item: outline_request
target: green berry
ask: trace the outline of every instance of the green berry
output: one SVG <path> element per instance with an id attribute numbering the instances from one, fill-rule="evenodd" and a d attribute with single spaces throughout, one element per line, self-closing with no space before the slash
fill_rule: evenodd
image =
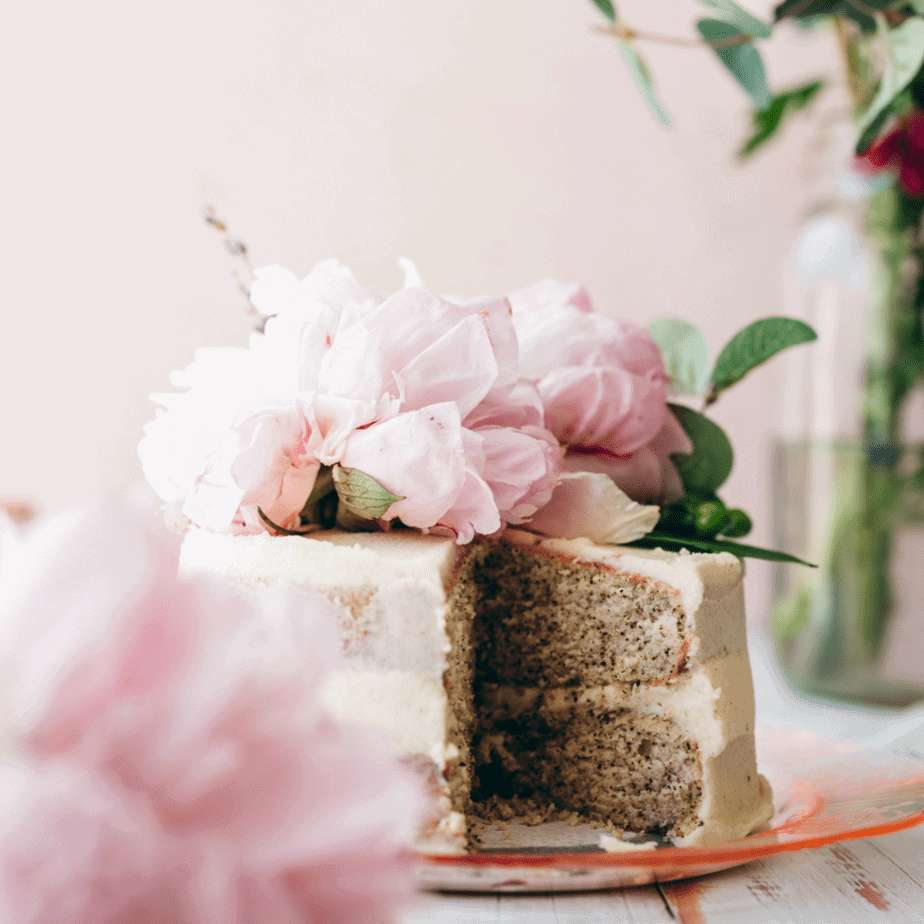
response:
<path id="1" fill-rule="evenodd" d="M 692 513 L 681 501 L 662 508 L 657 530 L 674 535 L 683 535 L 691 532 L 695 529 Z"/>
<path id="2" fill-rule="evenodd" d="M 749 516 L 742 510 L 735 508 L 726 511 L 726 517 L 721 529 L 721 534 L 729 538 L 738 538 L 746 536 L 751 530 L 752 526 L 752 522 Z"/>
<path id="3" fill-rule="evenodd" d="M 694 515 L 696 531 L 702 536 L 712 538 L 717 534 L 722 527 L 726 519 L 726 507 L 717 497 L 699 502 Z"/>

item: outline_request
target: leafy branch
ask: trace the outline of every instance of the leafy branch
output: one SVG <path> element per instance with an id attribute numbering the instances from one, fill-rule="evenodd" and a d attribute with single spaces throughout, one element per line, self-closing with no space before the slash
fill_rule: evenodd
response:
<path id="1" fill-rule="evenodd" d="M 682 483 L 684 493 L 680 499 L 662 508 L 656 530 L 638 543 L 643 547 L 655 547 L 652 542 L 666 549 L 686 547 L 702 551 L 730 551 L 740 556 L 792 562 L 798 560 L 786 554 L 734 542 L 751 531 L 751 520 L 743 510 L 726 508 L 717 493 L 730 474 L 733 463 L 733 449 L 727 436 L 712 419 L 684 404 L 673 404 L 670 409 L 690 440 L 693 449 L 687 453 L 674 453 L 671 458 Z M 678 394 L 703 397 L 705 406 L 712 404 L 723 391 L 742 379 L 747 373 L 786 348 L 814 340 L 817 336 L 809 326 L 795 319 L 772 317 L 756 321 L 737 333 L 722 350 L 710 373 L 708 349 L 702 334 L 688 322 L 667 317 L 652 322 L 649 331 L 661 350 L 665 366 Z"/>
<path id="2" fill-rule="evenodd" d="M 753 41 L 753 36 L 741 33 L 715 39 L 680 36 L 635 29 L 629 25 L 622 24 L 611 26 L 596 26 L 592 28 L 599 34 L 608 35 L 627 42 L 638 41 L 656 43 L 680 47 L 694 48 L 699 47 L 717 49 L 724 49 L 749 44 Z"/>
<path id="3" fill-rule="evenodd" d="M 591 0 L 609 22 L 594 29 L 617 40 L 634 79 L 652 111 L 663 124 L 670 125 L 670 119 L 655 90 L 653 78 L 636 44 L 647 42 L 711 50 L 753 102 L 753 130 L 739 153 L 746 157 L 772 137 L 788 116 L 806 107 L 823 87 L 820 80 L 774 95 L 767 85 L 765 68 L 756 43 L 774 37 L 776 27 L 788 21 L 814 22 L 826 18 L 834 27 L 845 61 L 845 72 L 851 93 L 857 105 L 867 104 L 859 119 L 857 153 L 865 151 L 890 119 L 904 111 L 906 91 L 916 83 L 921 85 L 918 93 L 924 93 L 924 2 L 920 0 L 785 0 L 776 6 L 772 24 L 757 18 L 733 0 L 698 0 L 712 15 L 695 23 L 699 36 L 683 36 L 639 29 L 620 19 L 612 0 Z M 849 58 L 855 44 L 847 34 L 846 23 L 862 37 L 875 35 L 884 48 L 884 60 L 875 94 L 865 101 Z"/>

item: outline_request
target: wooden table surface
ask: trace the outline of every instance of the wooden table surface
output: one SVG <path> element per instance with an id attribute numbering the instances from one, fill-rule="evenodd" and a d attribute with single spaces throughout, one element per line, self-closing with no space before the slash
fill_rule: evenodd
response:
<path id="1" fill-rule="evenodd" d="M 924 922 L 924 826 L 872 839 L 846 841 L 819 849 L 778 855 L 710 876 L 677 882 L 605 892 L 536 895 L 494 894 L 422 894 L 419 905 L 406 914 L 401 924 L 678 924 L 844 924 Z M 751 648 L 759 721 L 860 741 L 877 741 L 903 734 L 924 740 L 924 710 L 903 713 L 872 712 L 811 702 L 793 695 L 773 672 L 765 642 L 758 637 Z"/>

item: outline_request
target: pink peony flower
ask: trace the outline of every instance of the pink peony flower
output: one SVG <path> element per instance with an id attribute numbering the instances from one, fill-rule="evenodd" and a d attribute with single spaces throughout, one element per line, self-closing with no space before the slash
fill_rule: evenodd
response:
<path id="1" fill-rule="evenodd" d="M 577 284 L 565 284 L 547 280 L 509 296 L 520 346 L 521 374 L 535 382 L 545 410 L 545 425 L 568 448 L 563 467 L 569 471 L 583 470 L 607 473 L 624 492 L 637 501 L 669 502 L 683 492 L 669 453 L 689 451 L 692 447 L 666 404 L 668 378 L 658 346 L 644 329 L 593 311 L 586 291 Z"/>
<path id="2" fill-rule="evenodd" d="M 5 752 L 0 761 L 0 918 L 8 924 L 222 924 L 387 922 L 410 890 L 398 848 L 416 816 L 416 793 L 391 752 L 372 735 L 335 724 L 320 708 L 316 689 L 326 668 L 336 662 L 335 616 L 321 595 L 268 595 L 252 606 L 205 579 L 178 582 L 175 542 L 151 529 L 142 516 L 108 502 L 45 524 L 6 557 L 0 569 L 0 652 L 5 700 Z"/>
<path id="3" fill-rule="evenodd" d="M 305 445 L 308 434 L 298 398 L 294 357 L 289 357 L 288 383 L 282 361 L 275 363 L 264 348 L 261 335 L 255 335 L 251 350 L 218 348 L 198 350 L 195 361 L 183 372 L 172 375 L 172 384 L 189 389 L 183 394 L 165 394 L 152 396 L 166 408 L 146 428 L 139 450 L 145 474 L 157 494 L 182 517 L 215 531 L 255 532 L 264 529 L 255 512 L 258 505 L 282 526 L 296 517 L 313 485 L 318 464 Z"/>
<path id="4" fill-rule="evenodd" d="M 283 529 L 296 525 L 321 465 L 357 468 L 400 498 L 380 518 L 427 530 L 450 531 L 462 542 L 522 519 L 548 499 L 560 466 L 559 454 L 548 449 L 555 439 L 543 427 L 539 397 L 518 384 L 518 349 L 508 301 L 498 297 L 456 303 L 437 297 L 421 286 L 407 287 L 385 300 L 357 283 L 348 270 L 329 260 L 300 281 L 278 266 L 257 272 L 253 299 L 268 318 L 264 333 L 254 335 L 248 350 L 201 350 L 190 368 L 173 376 L 174 385 L 187 388 L 186 394 L 154 396 L 165 408 L 149 426 L 139 449 L 147 478 L 181 523 L 183 518 L 216 531 L 251 532 L 266 528 L 256 508 Z M 498 435 L 479 436 L 481 428 L 510 428 L 504 439 L 509 447 L 517 431 L 518 452 L 494 451 L 489 461 L 482 448 L 485 438 L 495 447 Z"/>

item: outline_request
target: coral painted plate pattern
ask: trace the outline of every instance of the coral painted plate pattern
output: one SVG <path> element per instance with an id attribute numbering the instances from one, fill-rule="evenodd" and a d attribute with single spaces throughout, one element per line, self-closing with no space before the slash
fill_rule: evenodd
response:
<path id="1" fill-rule="evenodd" d="M 778 853 L 819 847 L 845 840 L 871 837 L 908 828 L 924 822 L 924 755 L 888 747 L 863 751 L 850 742 L 828 740 L 809 732 L 758 728 L 757 739 L 760 768 L 774 787 L 775 814 L 765 829 L 738 840 L 697 847 L 676 847 L 658 843 L 657 848 L 606 852 L 593 843 L 571 848 L 533 846 L 526 850 L 490 850 L 462 856 L 421 855 L 417 865 L 419 886 L 424 889 L 475 892 L 533 892 L 597 890 L 668 881 L 713 873 Z M 808 766 L 805 754 L 815 755 Z"/>

